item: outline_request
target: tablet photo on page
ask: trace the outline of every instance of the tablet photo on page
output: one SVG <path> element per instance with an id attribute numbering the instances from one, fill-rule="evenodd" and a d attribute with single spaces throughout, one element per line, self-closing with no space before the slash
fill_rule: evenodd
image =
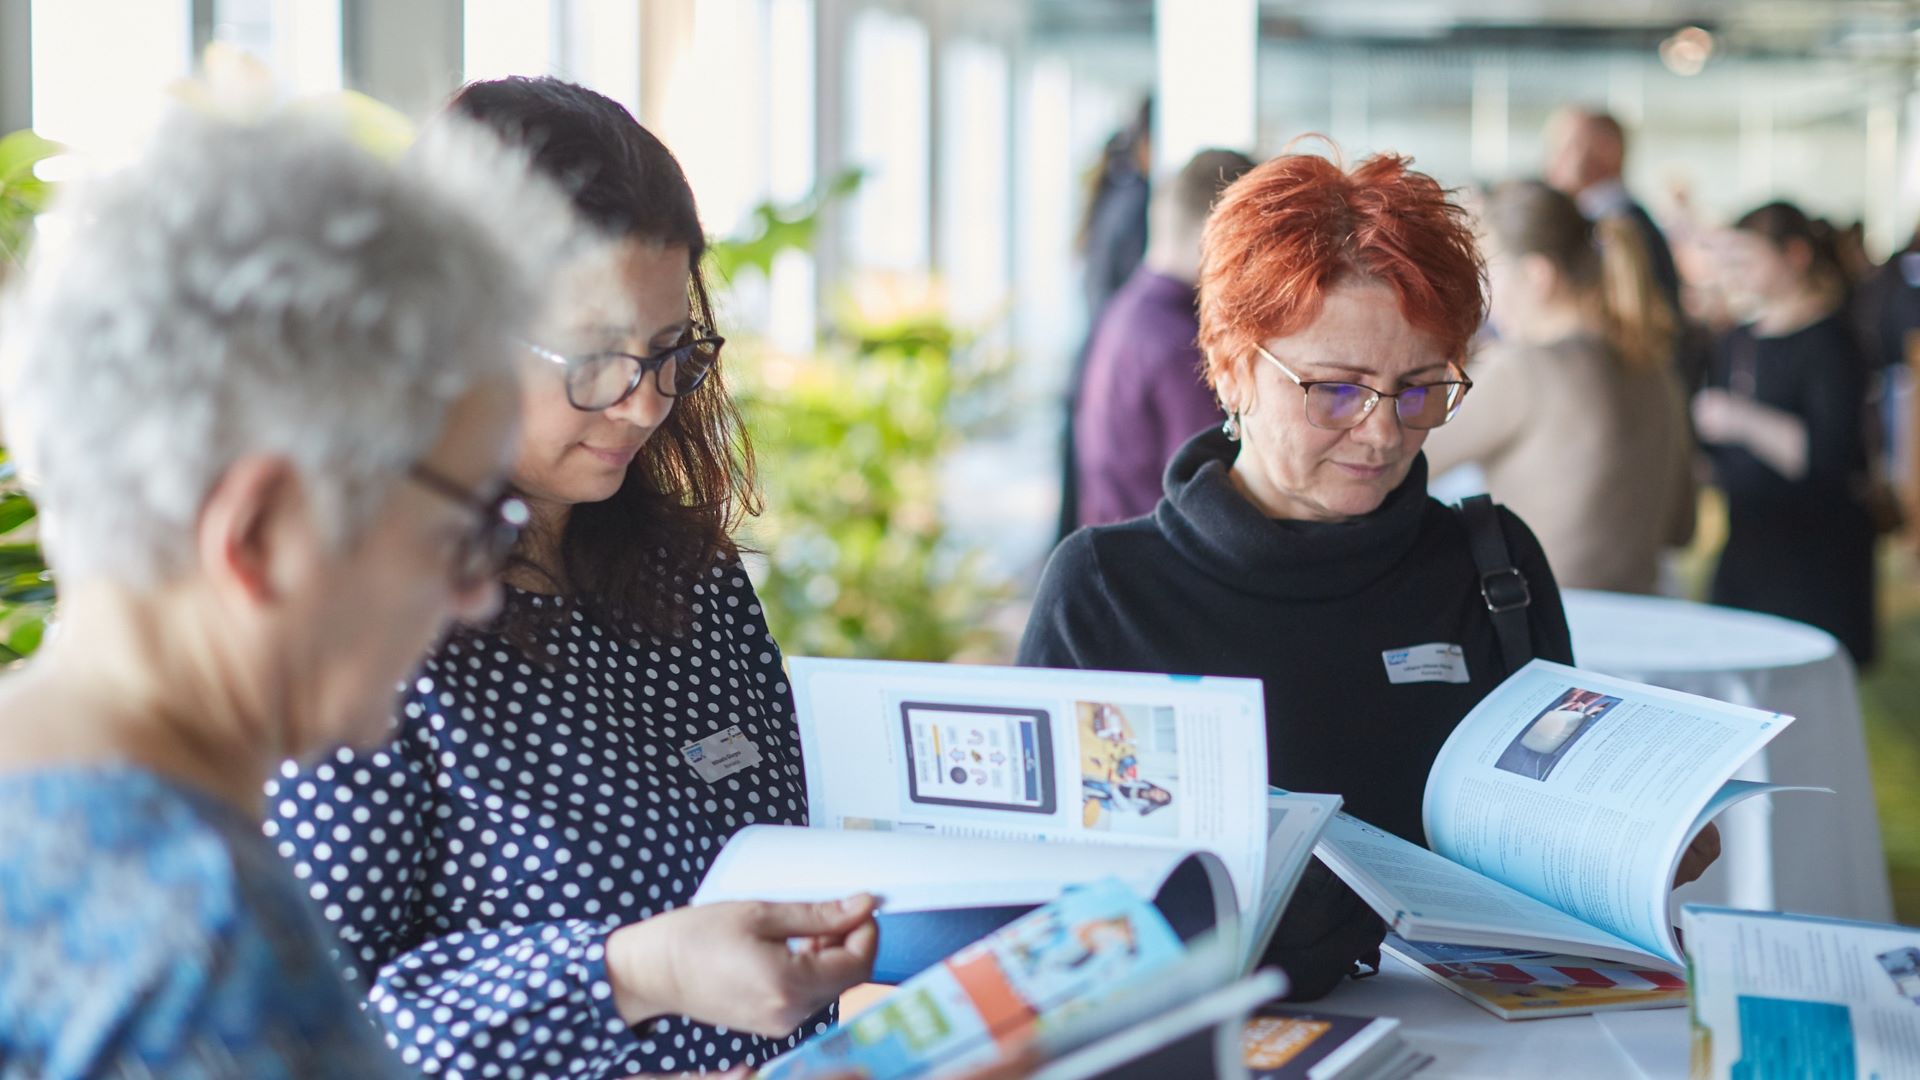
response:
<path id="1" fill-rule="evenodd" d="M 899 705 L 907 752 L 908 798 L 912 803 L 1052 814 L 1057 806 L 1049 713 L 1042 709 L 907 700 Z"/>

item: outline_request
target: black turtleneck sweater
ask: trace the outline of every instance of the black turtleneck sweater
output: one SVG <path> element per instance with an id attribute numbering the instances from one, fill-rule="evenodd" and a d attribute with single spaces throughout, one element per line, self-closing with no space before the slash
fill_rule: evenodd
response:
<path id="1" fill-rule="evenodd" d="M 1228 472 L 1239 448 L 1211 429 L 1186 443 L 1167 467 L 1164 500 L 1146 518 L 1075 532 L 1052 553 L 1018 655 L 1023 665 L 1251 677 L 1264 683 L 1270 781 L 1283 789 L 1340 794 L 1352 814 L 1419 844 L 1425 842 L 1421 806 L 1428 770 L 1454 725 L 1507 675 L 1460 514 L 1428 496 L 1424 456 L 1375 512 L 1339 524 L 1270 520 L 1233 487 Z M 1519 519 L 1503 509 L 1499 514 L 1511 556 L 1531 586 L 1530 620 L 1534 656 L 1571 663 L 1571 643 L 1558 591 L 1539 543 Z M 1469 681 L 1390 684 L 1383 652 L 1434 643 L 1462 646 Z M 1315 926 L 1292 926 L 1282 934 L 1298 942 L 1318 935 Z"/>

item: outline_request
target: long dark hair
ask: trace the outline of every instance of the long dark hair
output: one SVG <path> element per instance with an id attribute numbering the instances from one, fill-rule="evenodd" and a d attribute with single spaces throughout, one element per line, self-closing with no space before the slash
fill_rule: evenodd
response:
<path id="1" fill-rule="evenodd" d="M 558 542 L 559 566 L 542 567 L 515 556 L 562 587 L 595 618 L 611 626 L 634 625 L 657 637 L 678 637 L 690 627 L 692 585 L 716 564 L 741 554 L 732 534 L 743 515 L 758 513 L 752 450 L 724 381 L 724 363 L 717 363 L 699 390 L 680 399 L 628 470 L 622 487 L 608 500 L 574 506 Z M 469 84 L 456 93 L 448 107 L 530 151 L 537 167 L 564 185 L 581 214 L 611 235 L 687 248 L 690 261 L 690 303 L 695 321 L 711 329 L 715 315 L 702 265 L 706 244 L 691 188 L 671 151 L 618 103 L 589 89 L 553 78 L 511 77 Z M 501 628 L 524 644 L 553 612 L 554 605 L 507 604 Z"/>

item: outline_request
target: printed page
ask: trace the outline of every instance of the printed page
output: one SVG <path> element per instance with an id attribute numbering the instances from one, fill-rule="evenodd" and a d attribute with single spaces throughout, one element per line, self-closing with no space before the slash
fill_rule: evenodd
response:
<path id="1" fill-rule="evenodd" d="M 1211 851 L 1228 866 L 1242 913 L 1252 911 L 1266 872 L 1264 698 L 1257 680 L 956 665 L 793 658 L 791 665 L 813 827 Z"/>
<path id="2" fill-rule="evenodd" d="M 760 1069 L 757 1080 L 820 1080 L 856 1075 L 873 1080 L 902 1080 L 929 1070 L 994 1060 L 999 1046 L 1020 1041 L 1045 1028 L 1069 1022 L 1077 1013 L 1098 1009 L 1105 998 L 1128 987 L 1139 986 L 1186 956 L 1181 942 L 1152 905 L 1117 880 L 1109 879 L 1072 890 L 908 981 L 865 1012 Z"/>
<path id="3" fill-rule="evenodd" d="M 1645 962 L 1676 970 L 1679 965 L 1657 959 L 1624 939 L 1587 924 L 1518 891 L 1347 814 L 1338 814 L 1316 848 L 1316 854 L 1399 934 L 1407 939 L 1481 945 L 1529 946 L 1627 962 Z"/>
<path id="4" fill-rule="evenodd" d="M 961 907 L 1038 905 L 1059 897 L 1062 882 L 1115 878 L 1143 897 L 1153 898 L 1186 854 L 1176 849 L 1038 845 L 1026 842 L 908 833 L 754 825 L 737 832 L 714 860 L 693 899 L 694 904 L 736 900 L 815 901 L 840 898 L 853 881 L 881 896 L 885 912 L 922 911 Z"/>
<path id="5" fill-rule="evenodd" d="M 1736 706 L 1535 660 L 1502 684 L 1460 723 L 1438 755 L 1425 792 L 1423 819 L 1432 851 L 1675 963 L 1681 959 L 1667 915 L 1671 876 L 1697 817 L 1735 770 L 1793 720 L 1789 716 Z"/>
<path id="6" fill-rule="evenodd" d="M 1920 929 L 1687 905 L 1682 916 L 1690 958 L 1696 1064 L 1709 1063 L 1711 1077 L 1920 1077 Z"/>

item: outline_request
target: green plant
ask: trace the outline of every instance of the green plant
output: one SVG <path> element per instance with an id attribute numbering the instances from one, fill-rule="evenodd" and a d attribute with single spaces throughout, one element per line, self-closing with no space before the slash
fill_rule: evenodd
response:
<path id="1" fill-rule="evenodd" d="M 940 466 L 964 432 L 956 422 L 959 405 L 994 381 L 996 370 L 970 362 L 969 342 L 945 319 L 933 289 L 911 280 L 839 304 L 832 314 L 832 328 L 807 355 L 786 355 L 751 337 L 732 349 L 732 380 L 759 459 L 766 512 L 749 527 L 760 594 L 772 632 L 789 654 L 936 660 L 992 655 L 999 640 L 988 619 L 1011 596 L 1009 584 L 991 579 L 980 554 L 957 543 L 941 519 Z M 715 265 L 726 273 L 766 270 L 780 250 L 810 246 L 822 205 L 854 189 L 859 175 L 847 174 L 795 207 L 760 207 L 746 238 L 714 244 Z"/>
<path id="2" fill-rule="evenodd" d="M 15 469 L 5 449 L 0 446 L 0 665 L 19 660 L 34 651 L 43 636 L 46 618 L 53 599 L 53 584 L 36 543 L 31 539 L 29 528 L 37 516 L 34 505 L 18 487 Z"/>
<path id="3" fill-rule="evenodd" d="M 21 659 L 35 650 L 41 641 L 53 596 L 52 580 L 34 538 L 35 507 L 20 486 L 16 470 L 4 446 L 0 444 L 0 666 Z M 21 263 L 33 234 L 33 222 L 51 196 L 51 186 L 34 174 L 35 165 L 61 152 L 61 147 L 27 130 L 0 137 L 0 279 Z"/>

